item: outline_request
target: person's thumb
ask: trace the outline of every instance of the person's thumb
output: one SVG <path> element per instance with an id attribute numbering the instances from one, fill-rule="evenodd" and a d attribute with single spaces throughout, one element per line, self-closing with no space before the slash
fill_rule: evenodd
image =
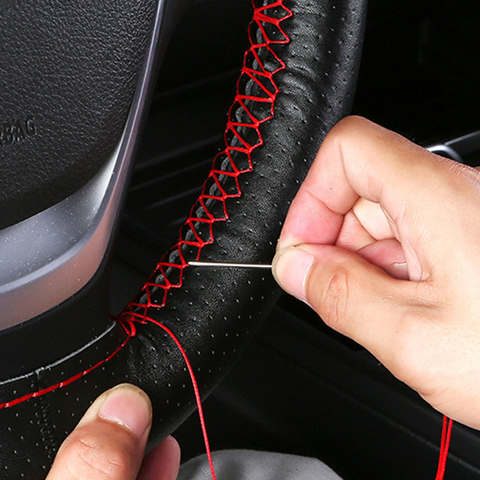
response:
<path id="1" fill-rule="evenodd" d="M 287 292 L 310 305 L 329 326 L 353 339 L 368 349 L 382 361 L 387 361 L 384 350 L 390 342 L 386 342 L 398 326 L 405 314 L 404 309 L 408 303 L 403 301 L 409 297 L 412 282 L 394 279 L 383 270 L 357 254 L 331 245 L 304 244 L 296 247 L 286 247 L 277 253 L 273 262 L 273 274 L 280 286 Z"/>
<path id="2" fill-rule="evenodd" d="M 119 385 L 100 396 L 88 410 L 77 426 L 60 448 L 47 480 L 107 480 L 135 480 L 141 465 L 152 419 L 152 411 L 150 402 L 146 394 L 136 387 L 129 385 Z"/>

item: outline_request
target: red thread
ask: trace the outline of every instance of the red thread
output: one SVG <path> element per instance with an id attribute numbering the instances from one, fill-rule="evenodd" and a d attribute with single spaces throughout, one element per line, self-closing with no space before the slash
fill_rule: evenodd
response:
<path id="1" fill-rule="evenodd" d="M 112 359 L 127 343 L 130 338 L 135 335 L 135 330 L 127 330 L 127 336 L 123 343 L 112 353 L 106 358 L 100 361 L 88 369 L 73 376 L 63 381 L 56 384 L 32 393 L 30 393 L 16 399 L 0 404 L 0 409 L 12 407 L 16 405 L 32 398 L 36 398 L 68 385 L 81 378 L 102 365 Z"/>
<path id="2" fill-rule="evenodd" d="M 279 91 L 273 79 L 274 74 L 285 68 L 285 64 L 272 49 L 271 45 L 288 43 L 289 39 L 281 27 L 281 22 L 292 16 L 292 12 L 283 5 L 284 0 L 277 0 L 266 6 L 254 7 L 253 19 L 249 29 L 249 37 L 251 44 L 244 57 L 244 63 L 238 83 L 235 100 L 229 112 L 226 130 L 224 135 L 225 149 L 215 157 L 211 171 L 204 185 L 200 196 L 192 208 L 189 217 L 180 232 L 179 241 L 164 256 L 136 299 L 129 304 L 122 316 L 122 319 L 134 312 L 142 312 L 145 319 L 148 315 L 148 310 L 162 308 L 165 304 L 168 291 L 173 288 L 181 288 L 183 281 L 183 271 L 188 265 L 183 252 L 186 247 L 197 249 L 193 256 L 198 260 L 204 247 L 214 242 L 213 224 L 229 219 L 225 200 L 238 197 L 242 195 L 238 177 L 253 170 L 251 156 L 253 151 L 264 143 L 259 126 L 273 117 L 275 100 Z M 229 194 L 222 185 L 221 177 L 227 177 L 235 182 L 235 190 Z M 242 85 L 252 83 L 258 93 L 254 94 L 241 93 Z M 262 106 L 261 110 L 267 105 L 269 114 L 254 113 L 255 103 Z M 263 56 L 268 57 L 268 67 L 263 59 Z M 241 115 L 244 121 L 237 120 Z M 253 136 L 254 142 L 248 139 Z"/>
<path id="3" fill-rule="evenodd" d="M 441 442 L 439 460 L 437 472 L 435 480 L 443 480 L 445 472 L 451 436 L 453 421 L 444 415 L 443 420 L 442 435 Z"/>
<path id="4" fill-rule="evenodd" d="M 207 433 L 200 393 L 198 386 L 198 383 L 195 376 L 190 362 L 185 350 L 178 339 L 170 329 L 158 321 L 151 318 L 146 318 L 145 321 L 153 323 L 161 328 L 170 336 L 177 346 L 183 357 L 189 373 L 191 380 L 197 405 L 199 418 L 201 426 L 202 433 L 204 440 L 208 461 L 213 480 L 217 480 L 214 469 L 210 446 Z M 144 323 L 143 317 L 140 323 Z"/>

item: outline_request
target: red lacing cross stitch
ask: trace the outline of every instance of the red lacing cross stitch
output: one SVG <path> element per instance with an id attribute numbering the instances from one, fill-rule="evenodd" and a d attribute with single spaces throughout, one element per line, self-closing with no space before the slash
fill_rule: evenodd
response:
<path id="1" fill-rule="evenodd" d="M 282 28 L 281 23 L 292 16 L 292 12 L 283 4 L 285 0 L 276 0 L 268 5 L 254 6 L 253 20 L 249 27 L 250 48 L 246 52 L 234 102 L 230 109 L 224 139 L 226 148 L 215 157 L 212 168 L 200 195 L 190 212 L 189 216 L 180 232 L 179 242 L 167 252 L 137 297 L 127 307 L 121 317 L 122 321 L 128 318 L 134 320 L 147 319 L 149 308 L 159 309 L 165 305 L 168 291 L 174 288 L 181 288 L 183 281 L 183 271 L 189 264 L 184 255 L 185 247 L 190 247 L 191 260 L 198 260 L 204 247 L 214 242 L 213 225 L 228 218 L 226 199 L 242 196 L 241 188 L 237 177 L 253 170 L 251 156 L 254 150 L 264 144 L 259 126 L 273 117 L 275 103 L 279 90 L 273 78 L 276 73 L 285 68 L 285 64 L 272 49 L 271 45 L 288 43 L 289 39 Z M 223 187 L 225 178 L 233 180 L 236 188 L 230 193 Z"/>

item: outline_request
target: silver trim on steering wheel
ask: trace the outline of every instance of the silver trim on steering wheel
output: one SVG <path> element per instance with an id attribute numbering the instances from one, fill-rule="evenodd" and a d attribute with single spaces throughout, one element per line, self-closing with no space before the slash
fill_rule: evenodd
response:
<path id="1" fill-rule="evenodd" d="M 158 49 L 157 44 L 165 26 L 165 0 L 159 0 L 155 21 L 146 58 L 121 140 L 111 158 L 89 183 L 70 197 L 40 213 L 17 224 L 0 231 L 0 331 L 19 324 L 45 312 L 69 298 L 85 286 L 94 276 L 102 262 L 112 235 L 131 161 L 135 140 L 139 130 L 142 114 L 146 101 L 148 87 L 153 74 L 155 59 Z"/>

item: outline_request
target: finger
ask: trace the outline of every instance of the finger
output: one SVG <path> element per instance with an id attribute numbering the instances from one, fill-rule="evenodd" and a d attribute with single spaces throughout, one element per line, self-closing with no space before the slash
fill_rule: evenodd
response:
<path id="1" fill-rule="evenodd" d="M 341 121 L 327 136 L 309 173 L 289 211 L 279 241 L 279 248 L 302 243 L 314 243 L 333 244 L 340 233 L 344 215 L 354 208 L 360 197 L 380 206 L 394 235 L 404 246 L 411 277 L 418 280 L 428 278 L 432 261 L 429 256 L 430 243 L 446 230 L 453 235 L 451 224 L 455 217 L 452 200 L 460 192 L 467 196 L 466 190 L 470 190 L 471 195 L 476 188 L 468 177 L 471 173 L 452 174 L 451 163 L 424 150 L 400 136 L 366 120 L 352 117 Z M 418 213 L 423 221 L 436 220 L 425 235 L 425 225 L 419 225 Z"/>
<path id="2" fill-rule="evenodd" d="M 138 480 L 173 480 L 177 479 L 180 462 L 180 448 L 176 440 L 171 436 L 166 439 L 157 447 L 146 456 L 144 460 L 138 476 Z"/>
<path id="3" fill-rule="evenodd" d="M 394 231 L 380 205 L 376 203 L 370 202 L 360 197 L 351 210 L 346 213 L 343 219 L 343 223 L 335 244 L 336 245 L 349 250 L 356 251 L 376 241 L 395 238 Z"/>
<path id="4" fill-rule="evenodd" d="M 344 217 L 343 224 L 341 229 L 335 242 L 335 245 L 352 251 L 356 251 L 376 241 L 375 239 L 361 223 L 353 211 L 349 211 Z"/>
<path id="5" fill-rule="evenodd" d="M 332 246 L 307 244 L 297 247 L 288 247 L 276 254 L 273 264 L 273 274 L 280 286 L 289 293 L 309 304 L 329 326 L 354 340 L 366 348 L 396 374 L 402 362 L 398 361 L 398 349 L 417 319 L 416 311 L 421 311 L 426 318 L 429 306 L 434 310 L 437 300 L 427 282 L 411 282 L 395 279 L 357 254 Z"/>
<path id="6" fill-rule="evenodd" d="M 373 242 L 358 250 L 357 253 L 374 265 L 378 266 L 394 278 L 408 280 L 409 278 L 408 270 L 403 249 L 399 242 L 394 239 L 387 239 Z"/>
<path id="7" fill-rule="evenodd" d="M 99 397 L 91 406 L 70 436 L 65 441 L 61 447 L 49 474 L 46 480 L 135 480 L 143 458 L 145 447 L 150 429 L 152 416 L 151 404 L 147 396 L 139 389 L 131 385 L 121 385 L 108 391 Z"/>
<path id="8" fill-rule="evenodd" d="M 394 238 L 395 234 L 394 230 L 395 226 L 390 223 L 389 219 L 385 214 L 380 204 L 378 203 L 371 202 L 361 197 L 355 204 L 352 209 L 352 212 L 355 216 L 362 227 L 376 240 L 383 240 L 389 238 Z"/>
<path id="9" fill-rule="evenodd" d="M 322 213 L 311 220 L 319 219 L 317 228 L 322 230 L 324 236 L 329 237 L 323 230 L 327 229 L 332 237 L 340 225 L 339 219 L 353 208 L 358 199 L 362 197 L 372 202 L 379 203 L 383 200 L 382 195 L 391 192 L 390 187 L 397 187 L 399 183 L 400 168 L 404 175 L 410 175 L 412 181 L 418 184 L 418 175 L 413 171 L 404 167 L 402 160 L 406 157 L 408 162 L 419 153 L 420 149 L 398 135 L 368 121 L 357 117 L 350 117 L 338 123 L 327 136 L 307 177 L 303 183 L 291 207 L 285 223 L 280 242 L 288 241 L 289 244 L 298 244 L 298 238 L 307 243 L 330 243 L 319 239 L 317 232 L 308 228 L 308 220 L 313 214 Z"/>

